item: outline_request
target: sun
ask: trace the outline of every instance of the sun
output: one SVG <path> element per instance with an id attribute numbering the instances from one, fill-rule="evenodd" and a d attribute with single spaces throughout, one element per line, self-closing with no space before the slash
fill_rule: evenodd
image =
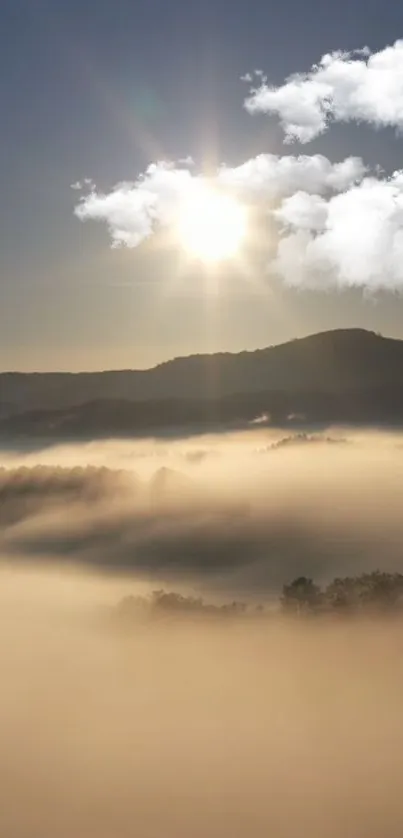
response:
<path id="1" fill-rule="evenodd" d="M 182 205 L 177 226 L 178 236 L 182 247 L 193 257 L 209 264 L 215 264 L 235 257 L 240 248 L 246 232 L 246 209 L 234 199 L 211 188 L 202 186 L 187 200 Z"/>

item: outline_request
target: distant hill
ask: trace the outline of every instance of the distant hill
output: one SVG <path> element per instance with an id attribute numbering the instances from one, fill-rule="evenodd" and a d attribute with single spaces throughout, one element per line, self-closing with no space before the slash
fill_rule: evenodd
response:
<path id="1" fill-rule="evenodd" d="M 309 422 L 347 421 L 368 422 L 403 421 L 403 341 L 390 339 L 364 330 L 353 329 L 330 331 L 253 352 L 198 355 L 175 359 L 149 370 L 90 373 L 0 373 L 0 434 L 62 435 L 123 433 L 176 425 L 248 422 L 267 413 L 276 424 L 299 419 Z"/>
<path id="2" fill-rule="evenodd" d="M 81 373 L 0 373 L 0 402 L 9 412 L 19 410 L 64 408 L 102 399 L 119 399 L 139 401 L 175 398 L 216 398 L 232 394 L 276 390 L 330 390 L 335 392 L 347 388 L 362 388 L 403 383 L 403 341 L 386 338 L 361 329 L 330 331 L 291 341 L 283 344 L 249 352 L 210 354 L 176 358 L 148 370 L 129 370 Z"/>

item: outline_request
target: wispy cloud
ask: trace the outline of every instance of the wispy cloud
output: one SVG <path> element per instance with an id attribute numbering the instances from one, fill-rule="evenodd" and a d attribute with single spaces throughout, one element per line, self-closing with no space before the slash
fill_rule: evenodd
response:
<path id="1" fill-rule="evenodd" d="M 70 188 L 77 191 L 81 191 L 84 189 L 90 189 L 94 187 L 94 184 L 91 178 L 85 178 L 82 180 L 78 180 L 70 185 Z"/>
<path id="2" fill-rule="evenodd" d="M 403 125 L 403 40 L 398 40 L 394 44 L 374 53 L 366 48 L 353 52 L 337 51 L 326 55 L 306 73 L 297 73 L 291 76 L 280 86 L 271 85 L 266 77 L 256 76 L 257 85 L 244 102 L 249 113 L 259 112 L 278 115 L 285 133 L 286 141 L 291 142 L 295 140 L 305 143 L 325 132 L 331 122 L 364 122 L 374 127 L 391 126 L 401 132 Z"/>

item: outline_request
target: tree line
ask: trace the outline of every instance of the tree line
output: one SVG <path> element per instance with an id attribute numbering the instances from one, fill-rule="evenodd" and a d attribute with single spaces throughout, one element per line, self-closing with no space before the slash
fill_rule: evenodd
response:
<path id="1" fill-rule="evenodd" d="M 283 586 L 281 594 L 276 603 L 277 607 L 260 605 L 252 607 L 243 602 L 236 601 L 219 605 L 207 603 L 200 597 L 187 596 L 176 592 L 168 592 L 162 589 L 154 591 L 148 596 L 127 596 L 118 605 L 117 612 L 119 617 L 130 620 L 133 616 L 206 616 L 226 618 L 278 613 L 294 617 L 313 616 L 328 614 L 382 614 L 403 612 L 403 575 L 399 573 L 391 573 L 377 571 L 356 576 L 338 577 L 324 587 L 318 586 L 311 577 L 300 576 Z"/>
<path id="2" fill-rule="evenodd" d="M 403 609 L 403 575 L 399 573 L 392 573 L 377 571 L 350 577 L 336 578 L 323 589 L 310 578 L 302 576 L 283 586 L 280 604 L 283 611 L 293 615 L 329 613 L 338 613 L 390 612 Z"/>

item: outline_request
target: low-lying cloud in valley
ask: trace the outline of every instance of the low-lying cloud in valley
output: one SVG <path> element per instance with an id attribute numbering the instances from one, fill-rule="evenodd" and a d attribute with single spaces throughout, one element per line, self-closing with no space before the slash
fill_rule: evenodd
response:
<path id="1" fill-rule="evenodd" d="M 304 572 L 323 582 L 346 572 L 403 569 L 400 498 L 403 475 L 403 453 L 400 435 L 360 434 L 333 429 L 323 438 L 317 435 L 288 438 L 259 427 L 243 434 L 191 438 L 174 442 L 124 441 L 61 446 L 34 453 L 3 453 L 4 470 L 0 474 L 1 545 L 0 550 L 1 784 L 0 832 L 10 838 L 86 835 L 96 838 L 128 838 L 135 833 L 150 838 L 163 833 L 168 838 L 245 836 L 292 838 L 302 830 L 314 838 L 375 838 L 400 836 L 403 816 L 399 779 L 402 769 L 401 684 L 401 619 L 292 621 L 259 615 L 220 622 L 184 616 L 179 620 L 144 621 L 141 616 L 124 625 L 112 618 L 121 599 L 159 588 L 203 596 L 213 602 L 273 603 L 283 583 Z"/>
<path id="2" fill-rule="evenodd" d="M 314 575 L 321 583 L 338 574 L 376 569 L 401 570 L 401 544 L 403 537 L 399 500 L 403 468 L 403 454 L 398 446 L 399 437 L 336 434 L 285 437 L 258 426 L 252 431 L 168 442 L 122 441 L 55 447 L 38 453 L 8 455 L 8 467 L 0 473 L 0 550 L 15 562 L 43 560 L 138 577 L 153 584 L 189 585 L 194 589 L 263 598 L 279 591 L 283 582 L 301 574 Z"/>

